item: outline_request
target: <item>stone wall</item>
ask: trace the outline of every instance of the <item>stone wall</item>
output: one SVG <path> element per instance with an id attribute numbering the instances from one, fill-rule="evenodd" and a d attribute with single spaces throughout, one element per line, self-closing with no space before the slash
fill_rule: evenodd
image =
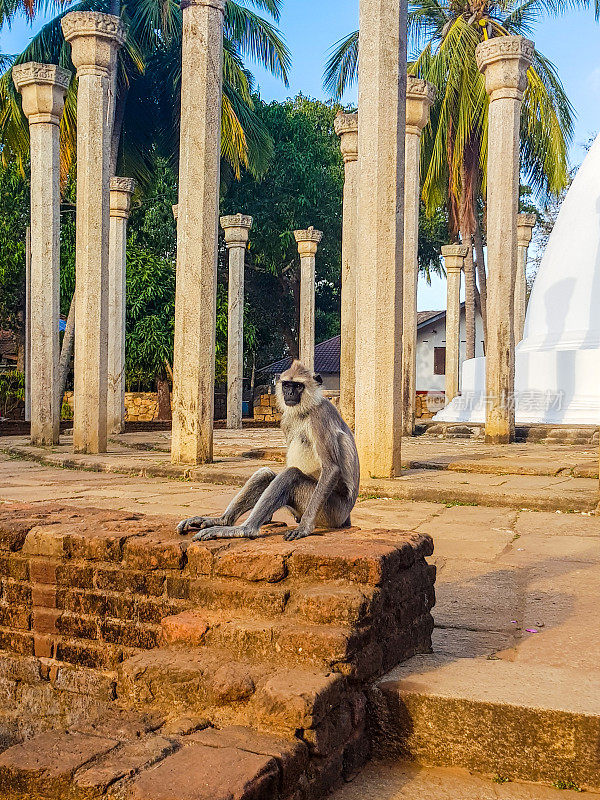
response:
<path id="1" fill-rule="evenodd" d="M 281 414 L 278 408 L 275 394 L 262 394 L 257 397 L 254 402 L 254 422 L 261 422 L 277 424 L 281 421 Z"/>
<path id="2" fill-rule="evenodd" d="M 157 393 L 153 392 L 125 392 L 125 407 L 126 413 L 125 420 L 128 422 L 151 422 L 157 419 L 158 411 L 158 402 Z M 215 419 L 224 419 L 226 416 L 226 396 L 221 393 L 215 393 Z M 63 404 L 63 417 L 72 418 L 73 412 L 73 392 L 69 391 L 64 393 Z"/>
<path id="3" fill-rule="evenodd" d="M 275 393 L 270 394 L 262 394 L 256 397 L 254 403 L 254 421 L 258 422 L 279 424 L 281 417 L 281 413 L 278 408 Z M 322 393 L 339 409 L 339 405 L 340 397 L 339 390 L 326 390 Z"/>
<path id="4" fill-rule="evenodd" d="M 415 418 L 422 421 L 430 419 L 439 411 L 443 409 L 445 404 L 445 399 L 444 392 L 428 392 L 425 391 L 416 393 Z"/>

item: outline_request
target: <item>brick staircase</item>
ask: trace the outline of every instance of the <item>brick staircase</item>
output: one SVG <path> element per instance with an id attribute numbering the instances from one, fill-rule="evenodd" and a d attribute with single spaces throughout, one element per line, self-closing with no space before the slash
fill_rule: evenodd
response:
<path id="1" fill-rule="evenodd" d="M 37 504 L 0 507 L 0 572 L 3 588 L 0 610 L 0 690 L 7 699 L 0 714 L 0 796 L 8 798 L 135 798 L 139 800 L 315 800 L 361 768 L 369 754 L 365 689 L 387 671 L 416 653 L 430 652 L 435 569 L 424 561 L 433 548 L 429 536 L 402 532 L 346 530 L 286 544 L 279 526 L 268 526 L 263 540 L 197 543 L 175 536 L 172 520 L 114 512 Z"/>

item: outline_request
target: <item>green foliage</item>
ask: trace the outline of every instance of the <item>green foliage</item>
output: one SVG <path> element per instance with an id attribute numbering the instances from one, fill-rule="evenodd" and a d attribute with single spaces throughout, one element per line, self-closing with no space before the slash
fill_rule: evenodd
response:
<path id="1" fill-rule="evenodd" d="M 299 258 L 293 231 L 313 226 L 324 233 L 316 258 L 316 274 L 317 340 L 339 333 L 339 296 L 341 247 L 342 200 L 344 169 L 337 135 L 334 130 L 336 106 L 299 96 L 283 103 L 255 101 L 255 110 L 274 140 L 274 155 L 270 169 L 260 182 L 247 173 L 239 183 L 230 185 L 222 204 L 224 214 L 242 212 L 254 217 L 247 260 L 247 298 L 249 309 L 248 319 L 257 329 L 258 366 L 281 355 L 281 338 L 285 341 L 288 351 L 295 352 L 299 293 Z"/>
<path id="2" fill-rule="evenodd" d="M 576 783 L 570 780 L 558 780 L 552 783 L 554 788 L 561 790 L 568 790 L 578 792 L 583 792 L 580 786 Z"/>
<path id="3" fill-rule="evenodd" d="M 175 287 L 175 271 L 173 263 L 156 255 L 140 246 L 133 235 L 129 240 L 127 252 L 127 300 L 126 323 L 126 383 L 130 389 L 141 390 L 153 389 L 157 377 L 165 378 L 167 370 L 166 364 L 172 364 L 173 354 Z"/>
<path id="4" fill-rule="evenodd" d="M 0 418 L 6 417 L 7 418 L 15 416 L 15 412 L 23 406 L 24 400 L 24 373 L 13 370 L 5 372 L 0 372 Z"/>
<path id="5" fill-rule="evenodd" d="M 119 51 L 114 133 L 111 160 L 118 174 L 135 176 L 142 185 L 151 181 L 155 156 L 161 154 L 176 164 L 179 133 L 181 69 L 182 13 L 179 2 L 169 0 L 159 3 L 150 3 L 145 0 L 119 0 L 116 4 L 125 25 L 127 37 L 124 47 Z M 280 12 L 281 0 L 249 0 L 244 4 L 228 0 L 225 11 L 221 154 L 236 177 L 245 167 L 258 175 L 264 173 L 271 155 L 271 145 L 267 132 L 254 112 L 252 97 L 253 77 L 244 65 L 243 58 L 252 58 L 286 83 L 291 61 L 289 53 L 275 26 L 246 6 L 250 4 L 264 10 L 277 23 Z M 31 61 L 59 64 L 75 72 L 70 57 L 70 48 L 62 34 L 61 19 L 64 14 L 78 9 L 115 13 L 111 0 L 84 0 L 74 3 L 65 0 L 67 8 L 47 23 L 15 59 L 16 63 Z M 6 71 L 0 80 L 0 137 L 5 148 L 3 158 L 13 157 L 22 162 L 27 158 L 29 143 L 27 122 L 21 112 L 20 99 L 11 79 L 10 59 L 4 58 L 0 65 Z M 76 145 L 76 82 L 74 77 L 67 96 L 61 127 L 62 168 L 65 176 L 74 162 Z M 32 10 L 37 5 L 31 0 Z"/>
<path id="6" fill-rule="evenodd" d="M 75 288 L 75 260 L 76 226 L 75 208 L 76 192 L 75 180 L 69 176 L 61 211 L 60 250 L 60 313 L 67 317 Z"/>
<path id="7" fill-rule="evenodd" d="M 130 232 L 135 234 L 135 240 L 143 244 L 145 249 L 152 252 L 158 257 L 174 261 L 176 254 L 176 225 L 171 207 L 177 203 L 177 176 L 165 158 L 157 157 L 154 163 L 151 180 L 141 198 L 133 202 L 128 226 Z"/>
<path id="8" fill-rule="evenodd" d="M 441 247 L 448 243 L 449 239 L 448 226 L 448 215 L 445 208 L 440 208 L 430 215 L 426 213 L 424 204 L 421 200 L 419 210 L 418 255 L 419 270 L 421 275 L 427 282 L 431 284 L 431 274 L 442 275 L 443 271 L 440 259 Z"/>
<path id="9" fill-rule="evenodd" d="M 25 242 L 26 228 L 29 223 L 29 187 L 28 178 L 21 173 L 16 164 L 12 163 L 5 166 L 0 165 L 0 327 L 12 330 L 18 334 L 23 332 L 25 295 Z"/>

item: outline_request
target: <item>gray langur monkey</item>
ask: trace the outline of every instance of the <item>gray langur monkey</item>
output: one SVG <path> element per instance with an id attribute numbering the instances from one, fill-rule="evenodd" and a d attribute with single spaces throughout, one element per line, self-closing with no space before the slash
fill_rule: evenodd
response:
<path id="1" fill-rule="evenodd" d="M 281 427 L 287 443 L 286 468 L 278 475 L 268 468 L 261 468 L 252 476 L 220 517 L 192 517 L 181 521 L 176 529 L 182 536 L 195 530 L 194 540 L 245 538 L 252 539 L 258 537 L 261 526 L 269 522 L 277 510 L 286 507 L 292 512 L 299 525 L 285 534 L 284 539 L 288 541 L 312 535 L 316 525 L 333 528 L 350 527 L 350 514 L 356 502 L 359 488 L 359 460 L 353 435 L 335 407 L 321 392 L 321 376 L 315 376 L 298 361 L 294 361 L 289 369 L 281 375 L 276 388 L 278 404 L 282 412 Z M 251 511 L 247 520 L 240 525 L 234 524 L 247 511 Z"/>

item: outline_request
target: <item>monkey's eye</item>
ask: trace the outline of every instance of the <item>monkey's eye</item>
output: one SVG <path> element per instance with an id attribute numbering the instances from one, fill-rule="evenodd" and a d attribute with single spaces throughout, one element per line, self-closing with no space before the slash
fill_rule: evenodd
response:
<path id="1" fill-rule="evenodd" d="M 305 388 L 303 383 L 299 382 L 291 381 L 282 381 L 281 384 L 284 391 L 290 392 L 294 391 L 295 392 L 302 392 Z"/>

